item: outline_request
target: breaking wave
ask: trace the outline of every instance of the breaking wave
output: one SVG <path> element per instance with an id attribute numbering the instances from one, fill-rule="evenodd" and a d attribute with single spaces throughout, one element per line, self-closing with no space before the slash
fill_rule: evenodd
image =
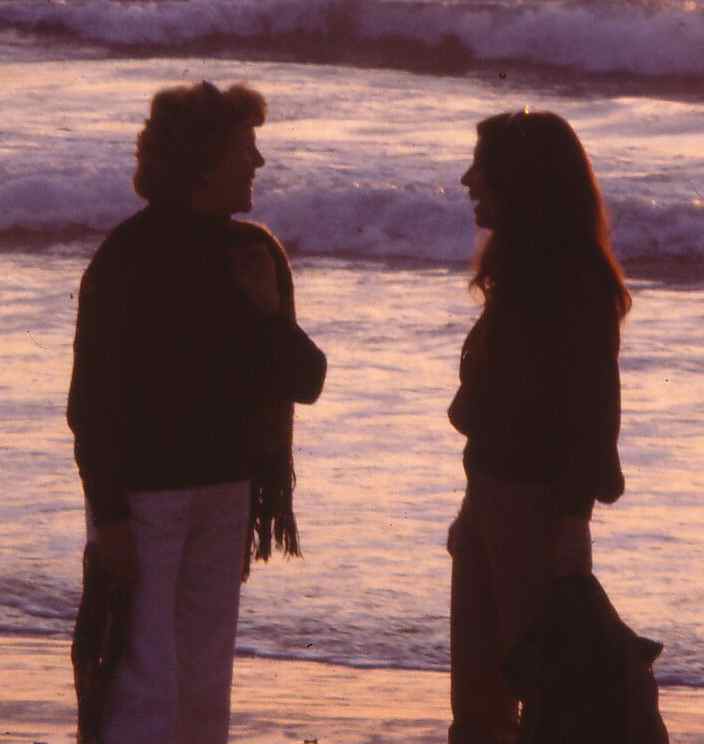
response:
<path id="1" fill-rule="evenodd" d="M 110 47 L 141 48 L 150 53 L 170 53 L 183 46 L 205 47 L 217 54 L 285 54 L 288 58 L 305 61 L 404 66 L 449 72 L 472 68 L 475 64 L 495 61 L 567 67 L 586 72 L 685 77 L 704 76 L 704 6 L 700 0 L 660 1 L 638 0 L 557 0 L 501 2 L 454 2 L 439 0 L 308 0 L 304 4 L 293 0 L 99 0 L 31 2 L 7 0 L 0 2 L 0 29 L 42 34 L 57 34 Z"/>

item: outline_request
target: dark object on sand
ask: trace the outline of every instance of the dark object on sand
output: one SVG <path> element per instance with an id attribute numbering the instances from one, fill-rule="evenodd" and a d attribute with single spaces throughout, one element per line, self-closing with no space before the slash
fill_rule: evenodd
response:
<path id="1" fill-rule="evenodd" d="M 96 543 L 88 542 L 85 548 L 83 562 L 83 590 L 76 621 L 71 652 L 74 675 L 74 682 L 78 704 L 78 721 L 77 744 L 97 744 L 109 684 L 126 643 L 129 602 L 129 593 L 110 578 L 101 562 Z"/>
<path id="2" fill-rule="evenodd" d="M 507 678 L 514 694 L 524 703 L 518 744 L 595 744 L 668 744 L 668 735 L 658 709 L 658 690 L 651 666 L 662 650 L 662 644 L 639 636 L 622 621 L 596 578 L 592 575 L 564 577 L 556 582 L 543 617 L 513 649 L 506 663 Z"/>

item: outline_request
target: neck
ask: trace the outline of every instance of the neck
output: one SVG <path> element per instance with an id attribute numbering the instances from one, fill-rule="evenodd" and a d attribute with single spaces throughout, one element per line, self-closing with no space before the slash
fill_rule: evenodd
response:
<path id="1" fill-rule="evenodd" d="M 214 206 L 207 201 L 200 199 L 195 195 L 190 200 L 189 208 L 192 212 L 204 217 L 208 217 L 216 219 L 230 219 L 230 212 L 228 209 Z"/>
<path id="2" fill-rule="evenodd" d="M 228 223 L 230 220 L 230 214 L 226 211 L 221 211 L 204 208 L 193 201 L 183 200 L 163 200 L 151 200 L 149 206 L 153 209 L 170 213 L 173 217 L 192 218 L 209 223 Z"/>

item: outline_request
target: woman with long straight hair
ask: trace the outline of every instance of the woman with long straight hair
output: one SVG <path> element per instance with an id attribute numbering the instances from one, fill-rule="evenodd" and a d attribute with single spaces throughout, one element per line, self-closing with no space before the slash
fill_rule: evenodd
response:
<path id="1" fill-rule="evenodd" d="M 632 302 L 611 247 L 604 205 L 586 153 L 569 123 L 551 112 L 521 112 L 495 115 L 479 123 L 473 163 L 461 179 L 475 205 L 476 225 L 489 231 L 470 284 L 484 296 L 483 310 L 463 345 L 460 368 L 461 384 L 448 412 L 453 426 L 468 438 L 463 460 L 468 482 L 467 496 L 448 534 L 448 549 L 453 558 L 451 619 L 452 707 L 451 744 L 497 744 L 516 740 L 519 725 L 518 702 L 505 682 L 504 665 L 507 655 L 542 610 L 555 578 L 591 574 L 591 543 L 589 523 L 595 500 L 614 502 L 625 489 L 617 448 L 620 419 L 619 327 Z"/>

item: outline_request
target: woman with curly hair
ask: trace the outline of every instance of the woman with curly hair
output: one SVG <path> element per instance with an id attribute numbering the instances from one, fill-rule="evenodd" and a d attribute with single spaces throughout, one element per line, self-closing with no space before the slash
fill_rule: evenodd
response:
<path id="1" fill-rule="evenodd" d="M 77 622 L 73 650 L 82 742 L 96 737 L 102 742 L 224 744 L 228 737 L 233 654 L 241 578 L 248 572 L 250 551 L 266 560 L 273 540 L 288 555 L 300 554 L 291 498 L 295 479 L 292 454 L 293 402 L 313 403 L 321 392 L 326 370 L 326 358 L 296 323 L 291 272 L 282 245 L 262 226 L 230 219 L 232 214 L 251 210 L 254 173 L 265 164 L 256 144 L 255 128 L 264 122 L 267 107 L 260 93 L 240 84 L 221 91 L 208 82 L 158 91 L 138 141 L 135 190 L 148 201 L 147 207 L 115 228 L 96 252 L 81 282 L 68 417 L 87 504 L 88 528 L 83 597 Z"/>
<path id="2" fill-rule="evenodd" d="M 484 296 L 483 309 L 462 348 L 459 389 L 448 413 L 453 426 L 468 438 L 462 462 L 468 479 L 467 496 L 448 534 L 448 549 L 453 558 L 451 614 L 451 695 L 453 721 L 449 734 L 450 744 L 496 744 L 514 741 L 518 730 L 518 702 L 506 684 L 503 665 L 510 650 L 541 613 L 555 579 L 564 576 L 588 576 L 591 571 L 590 519 L 595 500 L 613 503 L 625 489 L 617 448 L 620 420 L 619 327 L 632 302 L 611 247 L 604 205 L 587 155 L 569 123 L 551 112 L 524 112 L 495 115 L 479 123 L 473 163 L 461 180 L 475 203 L 475 223 L 488 232 L 471 284 Z"/>

